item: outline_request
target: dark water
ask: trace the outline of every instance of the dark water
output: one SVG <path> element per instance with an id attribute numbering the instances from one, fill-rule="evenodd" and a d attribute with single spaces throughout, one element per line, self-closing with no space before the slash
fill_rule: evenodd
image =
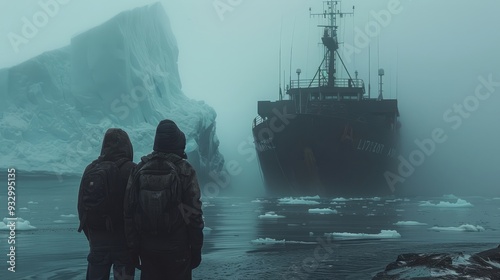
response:
<path id="1" fill-rule="evenodd" d="M 194 271 L 193 279 L 370 279 L 401 253 L 416 252 L 445 252 L 458 251 L 472 253 L 498 246 L 499 241 L 500 199 L 477 197 L 460 197 L 474 206 L 453 208 L 420 206 L 424 200 L 433 203 L 441 201 L 456 202 L 457 198 L 412 198 L 397 200 L 393 198 L 371 198 L 332 202 L 332 198 L 313 198 L 305 200 L 315 205 L 298 205 L 280 204 L 278 198 L 254 197 L 217 197 L 204 199 L 204 213 L 206 225 L 203 261 L 200 267 Z M 0 231 L 0 254 L 3 259 L 0 272 L 0 279 L 85 279 L 86 259 L 88 248 L 84 235 L 77 233 L 76 200 L 79 178 L 65 179 L 61 182 L 56 179 L 22 178 L 18 179 L 17 200 L 17 216 L 29 221 L 36 229 L 16 232 L 16 273 L 7 272 L 7 231 Z M 440 231 L 430 230 L 432 226 L 457 227 L 463 224 L 482 227 L 485 231 L 473 232 Z M 351 233 L 380 234 L 381 230 L 393 230 L 385 235 L 357 236 L 346 239 L 346 234 L 330 237 L 324 233 Z M 0 218 L 7 217 L 6 192 L 1 192 Z M 313 208 L 329 208 L 338 212 L 330 214 L 308 213 Z M 417 221 L 427 225 L 413 226 L 394 225 L 399 221 Z M 258 217 L 272 211 L 281 218 Z M 400 238 L 380 238 L 400 234 Z"/>

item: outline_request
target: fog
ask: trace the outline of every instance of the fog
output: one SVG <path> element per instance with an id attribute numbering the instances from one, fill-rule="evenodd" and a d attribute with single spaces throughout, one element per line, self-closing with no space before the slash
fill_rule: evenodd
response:
<path id="1" fill-rule="evenodd" d="M 401 157 L 410 161 L 410 156 L 420 149 L 416 142 L 428 143 L 427 150 L 419 152 L 424 158 L 413 158 L 413 170 L 402 174 L 396 170 L 390 171 L 401 176 L 401 181 L 394 185 L 416 195 L 431 193 L 448 193 L 474 195 L 498 194 L 500 175 L 500 112 L 500 56 L 498 52 L 500 41 L 498 34 L 500 2 L 495 0 L 485 0 L 474 2 L 462 0 L 420 1 L 374 0 L 343 0 L 342 9 L 349 12 L 355 6 L 354 16 L 347 16 L 341 20 L 340 37 L 344 43 L 343 57 L 351 74 L 356 70 L 366 84 L 371 74 L 371 96 L 377 95 L 377 68 L 385 68 L 384 97 L 398 98 L 400 115 L 402 142 Z M 184 93 L 191 98 L 204 101 L 217 111 L 217 128 L 221 150 L 227 162 L 237 163 L 242 171 L 230 181 L 243 193 L 252 190 L 263 191 L 256 155 L 244 152 L 252 145 L 251 132 L 252 120 L 257 116 L 257 100 L 274 100 L 278 98 L 279 81 L 288 80 L 291 72 L 294 80 L 296 67 L 302 69 L 302 77 L 311 79 L 321 61 L 322 49 L 319 45 L 322 29 L 315 26 L 321 22 L 309 16 L 309 6 L 315 13 L 322 10 L 322 1 L 276 0 L 163 0 L 162 3 L 168 15 L 179 46 L 179 67 Z M 0 3 L 0 51 L 0 68 L 12 66 L 44 52 L 67 45 L 73 36 L 105 21 L 122 11 L 156 2 L 131 0 L 113 1 L 82 0 L 60 1 L 60 10 L 26 43 L 12 44 L 9 33 L 22 34 L 23 18 L 31 19 L 41 7 L 36 1 L 20 0 Z M 440 143 L 431 140 L 435 129 L 441 132 Z M 369 49 L 371 62 L 368 69 Z"/>

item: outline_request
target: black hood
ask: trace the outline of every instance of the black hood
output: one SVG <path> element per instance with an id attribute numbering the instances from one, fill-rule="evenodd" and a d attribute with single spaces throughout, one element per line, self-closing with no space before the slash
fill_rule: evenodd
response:
<path id="1" fill-rule="evenodd" d="M 126 158 L 133 162 L 133 148 L 130 140 L 128 134 L 124 130 L 117 128 L 109 128 L 105 134 L 103 141 L 101 152 L 99 159 L 103 160 L 114 161 L 119 159 Z"/>
<path id="2" fill-rule="evenodd" d="M 157 127 L 154 141 L 154 145 L 153 150 L 157 152 L 169 153 L 173 153 L 178 155 L 183 158 L 187 158 L 185 151 L 186 140 L 185 135 L 172 120 L 165 119 L 161 121 Z"/>

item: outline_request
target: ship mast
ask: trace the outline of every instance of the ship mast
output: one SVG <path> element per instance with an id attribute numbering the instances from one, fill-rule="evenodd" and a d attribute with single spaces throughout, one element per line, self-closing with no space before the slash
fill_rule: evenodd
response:
<path id="1" fill-rule="evenodd" d="M 327 80 L 327 86 L 335 86 L 335 75 L 336 71 L 335 62 L 335 54 L 339 48 L 338 44 L 337 31 L 338 27 L 337 22 L 337 15 L 341 18 L 345 15 L 350 15 L 354 14 L 354 5 L 353 8 L 353 12 L 347 13 L 342 12 L 337 9 L 341 1 L 337 0 L 337 1 L 330 0 L 323 2 L 323 13 L 311 13 L 311 8 L 309 8 L 311 18 L 312 17 L 319 17 L 328 18 L 328 25 L 318 25 L 318 27 L 323 27 L 324 31 L 322 39 L 322 42 L 325 47 L 325 55 L 324 60 L 326 64 Z"/>

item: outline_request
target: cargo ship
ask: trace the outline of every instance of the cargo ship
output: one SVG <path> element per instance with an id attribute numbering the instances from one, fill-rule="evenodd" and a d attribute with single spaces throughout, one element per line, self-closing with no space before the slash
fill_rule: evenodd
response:
<path id="1" fill-rule="evenodd" d="M 285 89 L 285 98 L 280 87 L 278 101 L 258 101 L 258 115 L 253 121 L 252 132 L 259 163 L 265 187 L 268 193 L 280 195 L 336 195 L 353 196 L 390 195 L 393 191 L 387 182 L 386 172 L 395 168 L 398 153 L 400 124 L 397 100 L 383 98 L 383 83 L 384 69 L 378 69 L 379 89 L 376 97 L 371 97 L 369 84 L 367 91 L 364 81 L 358 78 L 358 71 L 352 77 L 339 52 L 339 43 L 337 34 L 339 18 L 355 12 L 344 13 L 338 10 L 341 1 L 324 1 L 323 13 L 315 14 L 310 12 L 311 16 L 318 16 L 326 19 L 326 23 L 318 27 L 323 28 L 321 40 L 325 54 L 313 78 L 301 79 L 301 69 L 296 70 L 297 80 L 291 79 Z M 345 69 L 346 77 L 336 77 L 338 63 Z"/>

